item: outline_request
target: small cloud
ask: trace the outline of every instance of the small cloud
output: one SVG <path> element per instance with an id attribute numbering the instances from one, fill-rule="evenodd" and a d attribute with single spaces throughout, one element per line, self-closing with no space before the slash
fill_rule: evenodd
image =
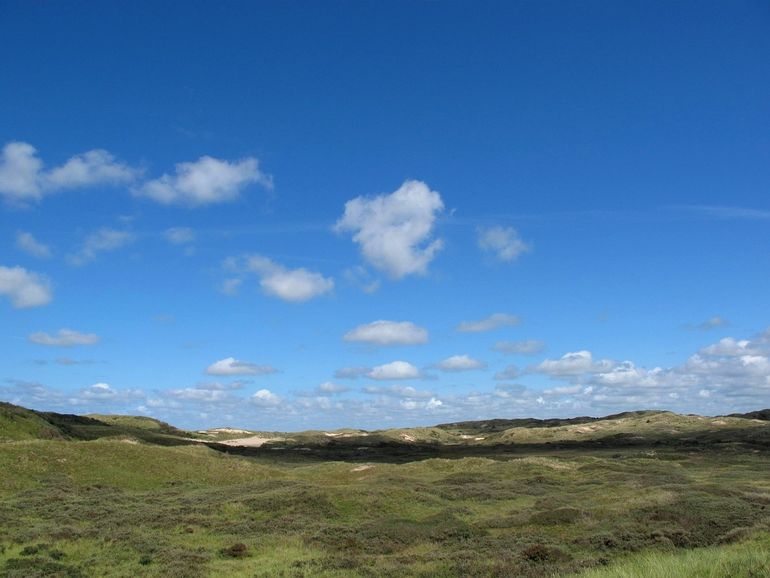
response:
<path id="1" fill-rule="evenodd" d="M 523 340 L 519 341 L 500 341 L 496 342 L 492 349 L 501 353 L 517 355 L 536 355 L 540 353 L 544 350 L 546 345 L 545 342 L 538 340 Z"/>
<path id="2" fill-rule="evenodd" d="M 603 360 L 595 362 L 590 351 L 584 350 L 580 351 L 567 353 L 557 360 L 547 359 L 531 369 L 535 372 L 545 374 L 554 377 L 574 376 L 586 373 L 597 372 L 607 372 L 612 371 L 614 364 L 607 360 Z"/>
<path id="3" fill-rule="evenodd" d="M 374 367 L 366 374 L 369 378 L 377 380 L 396 380 L 421 378 L 422 376 L 418 368 L 408 362 L 400 361 L 395 361 L 390 363 Z"/>
<path id="4" fill-rule="evenodd" d="M 428 334 L 427 330 L 407 321 L 399 321 L 378 320 L 371 323 L 357 326 L 342 337 L 344 341 L 366 343 L 379 346 L 410 345 L 422 344 L 428 342 Z"/>
<path id="5" fill-rule="evenodd" d="M 684 327 L 690 330 L 705 331 L 709 331 L 711 330 L 729 326 L 730 322 L 726 319 L 720 316 L 714 316 L 700 323 L 696 324 L 689 324 Z"/>
<path id="6" fill-rule="evenodd" d="M 256 158 L 250 157 L 234 162 L 204 156 L 193 162 L 183 162 L 176 165 L 174 175 L 165 174 L 159 178 L 146 182 L 133 191 L 136 196 L 146 197 L 163 204 L 177 204 L 193 207 L 233 201 L 237 199 L 244 188 L 250 184 L 258 184 L 267 189 L 272 189 L 272 177 L 261 172 L 259 168 L 259 162 Z"/>
<path id="7" fill-rule="evenodd" d="M 46 276 L 28 271 L 21 267 L 8 267 L 0 266 L 0 296 L 8 297 L 13 307 L 18 309 L 38 307 L 50 303 L 54 297 L 50 282 Z"/>
<path id="8" fill-rule="evenodd" d="M 335 371 L 334 377 L 338 379 L 355 379 L 362 376 L 366 375 L 371 369 L 367 367 L 344 367 Z"/>
<path id="9" fill-rule="evenodd" d="M 238 273 L 253 273 L 260 277 L 260 285 L 266 294 L 290 302 L 304 302 L 331 292 L 334 287 L 333 279 L 324 277 L 319 273 L 309 271 L 303 268 L 289 269 L 269 259 L 259 255 L 250 255 L 240 259 L 230 258 L 225 261 L 225 268 Z M 224 292 L 236 290 L 239 284 L 228 278 L 222 288 Z"/>
<path id="10" fill-rule="evenodd" d="M 54 360 L 56 364 L 65 366 L 82 365 L 90 365 L 94 363 L 94 361 L 89 359 L 83 360 L 78 360 L 66 357 L 59 357 Z"/>
<path id="11" fill-rule="evenodd" d="M 54 336 L 44 332 L 37 332 L 28 336 L 28 340 L 33 343 L 41 345 L 59 347 L 69 347 L 94 345 L 100 341 L 100 337 L 92 333 L 82 333 L 68 329 L 60 329 Z"/>
<path id="12" fill-rule="evenodd" d="M 27 232 L 19 231 L 16 236 L 16 247 L 26 253 L 34 257 L 44 259 L 50 258 L 53 255 L 51 249 L 46 245 L 38 241 L 31 233 Z"/>
<path id="13" fill-rule="evenodd" d="M 10 142 L 5 145 L 0 153 L 0 194 L 6 202 L 13 205 L 24 206 L 41 200 L 44 195 L 67 189 L 85 188 L 100 185 L 115 185 L 129 183 L 138 177 L 139 171 L 117 161 L 114 156 L 104 150 L 96 149 L 71 157 L 65 164 L 48 171 L 43 170 L 43 163 L 32 145 L 22 142 Z"/>
<path id="14" fill-rule="evenodd" d="M 68 256 L 69 263 L 76 266 L 82 266 L 96 259 L 100 253 L 112 251 L 122 248 L 134 242 L 135 238 L 133 234 L 127 231 L 108 228 L 104 227 L 87 236 L 78 252 Z"/>
<path id="15" fill-rule="evenodd" d="M 345 393 L 351 389 L 347 386 L 326 381 L 317 386 L 316 392 L 322 395 Z"/>
<path id="16" fill-rule="evenodd" d="M 53 190 L 80 188 L 104 184 L 123 184 L 132 182 L 139 175 L 139 171 L 116 161 L 115 157 L 106 150 L 96 149 L 72 157 L 63 165 L 51 170 L 45 177 L 47 186 Z"/>
<path id="17" fill-rule="evenodd" d="M 220 291 L 224 294 L 228 296 L 236 296 L 239 292 L 241 286 L 243 282 L 243 280 L 239 278 L 228 278 L 223 281 L 220 285 Z"/>
<path id="18" fill-rule="evenodd" d="M 255 405 L 266 407 L 274 407 L 280 405 L 282 400 L 278 395 L 266 389 L 261 389 L 252 395 L 251 400 Z"/>
<path id="19" fill-rule="evenodd" d="M 485 369 L 486 367 L 486 363 L 475 359 L 467 355 L 454 355 L 443 360 L 435 365 L 436 368 L 445 372 L 459 372 L 472 370 Z"/>
<path id="20" fill-rule="evenodd" d="M 209 375 L 222 376 L 249 375 L 265 375 L 274 373 L 278 370 L 268 365 L 259 365 L 252 363 L 237 360 L 231 356 L 211 364 L 204 372 Z"/>
<path id="21" fill-rule="evenodd" d="M 196 235 L 193 229 L 186 227 L 173 227 L 165 230 L 164 235 L 165 239 L 170 243 L 176 245 L 183 245 L 192 243 L 196 240 Z"/>
<path id="22" fill-rule="evenodd" d="M 523 254 L 532 250 L 532 246 L 521 239 L 515 229 L 511 227 L 493 226 L 495 227 L 481 228 L 478 231 L 478 245 L 481 249 L 494 255 L 498 260 L 506 262 L 513 262 Z"/>
<path id="23" fill-rule="evenodd" d="M 515 365 L 508 365 L 504 370 L 495 374 L 494 379 L 499 381 L 512 380 L 517 378 L 520 374 L 518 367 Z"/>
<path id="24" fill-rule="evenodd" d="M 457 328 L 458 332 L 485 332 L 494 330 L 506 326 L 517 326 L 522 322 L 518 316 L 501 313 L 494 313 L 488 317 L 477 321 L 466 321 L 459 324 Z"/>
<path id="25" fill-rule="evenodd" d="M 364 259 L 375 268 L 385 272 L 393 279 L 400 279 L 411 274 L 426 274 L 428 265 L 443 246 L 442 239 L 432 239 L 433 228 L 438 215 L 444 208 L 440 193 L 431 190 L 423 181 L 408 180 L 394 193 L 370 197 L 360 196 L 346 202 L 344 214 L 334 226 L 336 232 L 353 232 L 353 241 L 359 245 Z"/>
<path id="26" fill-rule="evenodd" d="M 423 399 L 432 397 L 433 393 L 429 391 L 419 390 L 411 386 L 392 385 L 387 387 L 379 386 L 365 386 L 361 391 L 366 394 L 379 395 L 394 397 L 418 399 Z"/>

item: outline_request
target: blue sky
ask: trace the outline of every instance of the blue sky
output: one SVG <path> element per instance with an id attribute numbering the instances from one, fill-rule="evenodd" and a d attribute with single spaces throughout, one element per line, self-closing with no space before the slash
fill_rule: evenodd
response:
<path id="1" fill-rule="evenodd" d="M 770 405 L 770 34 L 770 9 L 765 2 L 356 2 L 213 2 L 57 3 L 3 2 L 0 11 L 0 398 L 35 408 L 72 412 L 144 413 L 187 427 L 233 425 L 262 429 L 385 427 L 493 417 L 597 415 L 647 407 L 716 414 Z"/>

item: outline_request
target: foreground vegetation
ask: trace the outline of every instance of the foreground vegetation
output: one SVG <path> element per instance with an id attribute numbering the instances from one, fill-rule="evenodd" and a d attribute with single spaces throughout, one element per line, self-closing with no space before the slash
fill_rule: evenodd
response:
<path id="1" fill-rule="evenodd" d="M 233 432 L 187 433 L 154 420 L 109 416 L 80 417 L 38 413 L 4 404 L 0 410 L 0 534 L 0 576 L 190 576 L 582 576 L 594 578 L 652 576 L 770 577 L 770 422 L 740 417 L 712 419 L 658 412 L 636 412 L 607 419 L 490 421 L 381 432 L 307 432 L 303 434 L 259 434 L 277 440 L 252 449 L 223 444 Z"/>

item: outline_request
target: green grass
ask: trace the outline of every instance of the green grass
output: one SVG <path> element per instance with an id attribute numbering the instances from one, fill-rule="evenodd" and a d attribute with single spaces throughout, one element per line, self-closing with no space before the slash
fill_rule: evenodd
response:
<path id="1" fill-rule="evenodd" d="M 254 450 L 246 456 L 231 455 L 163 432 L 151 424 L 122 417 L 110 423 L 55 415 L 36 422 L 37 413 L 22 414 L 13 430 L 31 436 L 37 427 L 60 427 L 62 439 L 30 439 L 0 443 L 0 576 L 105 576 L 124 577 L 285 576 L 289 577 L 430 576 L 612 577 L 617 576 L 767 576 L 770 527 L 770 448 L 762 446 L 761 426 L 748 419 L 741 433 L 724 439 L 713 437 L 725 427 L 729 433 L 738 425 L 713 424 L 710 430 L 695 430 L 698 419 L 650 412 L 621 417 L 601 426 L 614 434 L 641 419 L 658 426 L 661 444 L 627 445 L 621 437 L 615 446 L 533 443 L 500 446 L 456 441 L 474 427 L 470 424 L 378 432 L 367 449 L 352 454 L 358 441 L 311 432 L 289 434 L 312 449 Z M 671 425 L 687 436 L 698 436 L 698 443 L 671 444 Z M 542 440 L 543 423 L 516 425 Z M 555 423 L 548 427 L 559 435 L 581 423 Z M 422 439 L 413 446 L 403 442 L 403 434 Z M 449 439 L 437 442 L 430 433 L 436 429 Z M 499 422 L 496 436 L 512 430 Z M 657 435 L 651 424 L 645 436 Z"/>
<path id="2" fill-rule="evenodd" d="M 770 576 L 770 534 L 766 533 L 742 543 L 727 546 L 704 548 L 672 553 L 649 552 L 634 556 L 604 569 L 588 571 L 580 574 L 579 578 L 759 578 Z"/>

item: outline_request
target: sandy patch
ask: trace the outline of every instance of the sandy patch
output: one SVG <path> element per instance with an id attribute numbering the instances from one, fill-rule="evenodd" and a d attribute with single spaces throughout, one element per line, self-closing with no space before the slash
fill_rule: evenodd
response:
<path id="1" fill-rule="evenodd" d="M 286 438 L 266 438 L 258 436 L 252 436 L 250 437 L 227 440 L 217 442 L 223 445 L 249 447 L 260 447 L 268 442 L 277 441 L 284 441 Z"/>
<path id="2" fill-rule="evenodd" d="M 219 433 L 230 434 L 249 434 L 253 433 L 249 430 L 240 429 L 223 427 L 224 428 L 215 428 L 199 433 L 211 433 L 215 434 Z"/>
<path id="3" fill-rule="evenodd" d="M 401 434 L 401 438 L 406 441 L 411 442 L 415 442 L 416 440 L 417 439 L 408 434 Z"/>
<path id="4" fill-rule="evenodd" d="M 370 469 L 374 467 L 375 466 L 367 464 L 365 465 L 358 466 L 349 470 L 352 472 L 359 472 L 364 471 Z"/>

